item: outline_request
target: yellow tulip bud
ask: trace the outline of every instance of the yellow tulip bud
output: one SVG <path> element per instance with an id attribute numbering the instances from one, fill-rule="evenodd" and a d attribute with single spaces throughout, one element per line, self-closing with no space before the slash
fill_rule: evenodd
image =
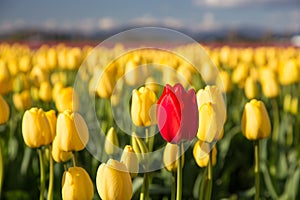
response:
<path id="1" fill-rule="evenodd" d="M 85 200 L 89 200 L 93 199 L 94 193 L 94 188 L 93 183 L 89 175 L 85 170 L 84 168 L 80 167 L 70 167 L 67 172 L 66 170 L 63 175 L 62 186 L 62 199 L 65 200 L 72 200 L 76 199 Z"/>
<path id="2" fill-rule="evenodd" d="M 46 102 L 50 102 L 52 99 L 52 89 L 50 83 L 46 81 L 43 81 L 40 86 L 39 92 L 39 96 L 42 101 Z"/>
<path id="3" fill-rule="evenodd" d="M 242 117 L 242 131 L 245 137 L 250 140 L 254 140 L 266 138 L 270 135 L 271 129 L 270 119 L 269 118 L 268 113 L 263 102 L 255 99 L 253 99 L 245 105 Z"/>
<path id="4" fill-rule="evenodd" d="M 132 178 L 136 177 L 139 171 L 139 163 L 138 158 L 131 145 L 126 145 L 123 151 L 120 161 L 125 164 L 128 170 L 129 171 Z"/>
<path id="5" fill-rule="evenodd" d="M 112 127 L 111 127 L 108 132 L 105 139 L 105 144 L 104 149 L 105 147 L 105 151 L 108 155 L 112 155 L 117 153 L 118 151 L 119 143 L 117 135 L 114 128 Z"/>
<path id="6" fill-rule="evenodd" d="M 131 85 L 131 86 L 138 85 L 144 82 L 146 78 L 148 73 L 147 71 L 147 67 L 143 66 L 138 66 L 138 63 L 137 65 L 136 61 L 130 59 L 126 64 L 125 67 L 125 72 L 124 76 L 126 84 Z"/>
<path id="7" fill-rule="evenodd" d="M 139 162 L 143 163 L 146 159 L 147 152 L 148 154 L 149 152 L 149 151 L 146 145 L 142 139 L 138 137 L 137 137 L 136 133 L 133 132 L 131 139 L 132 142 L 132 146 L 134 150 L 137 155 Z"/>
<path id="8" fill-rule="evenodd" d="M 10 109 L 7 103 L 3 97 L 2 96 L 1 94 L 0 96 L 0 125 L 6 123 L 8 121 L 10 114 Z"/>
<path id="9" fill-rule="evenodd" d="M 56 134 L 56 127 L 57 119 L 56 114 L 54 110 L 50 110 L 46 112 L 45 112 L 47 119 L 49 123 L 51 134 L 52 139 L 50 140 L 53 140 Z"/>
<path id="10" fill-rule="evenodd" d="M 49 69 L 54 69 L 57 65 L 57 53 L 55 49 L 53 48 L 49 48 L 46 55 L 47 62 Z"/>
<path id="11" fill-rule="evenodd" d="M 25 73 L 30 71 L 32 67 L 31 60 L 31 59 L 30 55 L 25 55 L 21 57 L 19 61 L 19 69 L 20 71 Z"/>
<path id="12" fill-rule="evenodd" d="M 55 83 L 52 89 L 52 95 L 54 102 L 56 102 L 56 98 L 59 94 L 61 89 L 65 88 L 64 87 L 64 84 L 61 82 L 59 81 Z"/>
<path id="13" fill-rule="evenodd" d="M 104 98 L 110 98 L 112 94 L 115 84 L 116 84 L 115 73 L 116 72 L 115 67 L 110 67 L 103 71 L 102 72 L 100 78 L 99 76 L 99 80 L 97 79 L 93 80 L 96 81 L 96 92 L 99 97 Z"/>
<path id="14" fill-rule="evenodd" d="M 52 141 L 51 131 L 50 126 L 44 111 L 35 107 L 28 110 L 24 113 L 24 114 L 22 122 L 22 133 L 24 141 L 26 145 L 32 148 L 38 148 L 44 145 L 49 145 Z"/>
<path id="15" fill-rule="evenodd" d="M 299 98 L 295 97 L 293 99 L 292 97 L 290 108 L 290 112 L 295 115 L 299 114 L 298 113 L 298 99 Z"/>
<path id="16" fill-rule="evenodd" d="M 59 114 L 57 120 L 56 136 L 58 141 L 58 146 L 61 150 L 66 151 L 79 151 L 84 149 L 89 139 L 89 133 L 87 125 L 85 121 L 79 113 L 74 112 L 74 113 L 69 110 L 65 110 L 64 112 Z"/>
<path id="17" fill-rule="evenodd" d="M 236 68 L 234 70 L 232 74 L 232 79 L 233 83 L 237 84 L 241 87 L 245 86 L 244 85 L 244 82 L 248 75 L 249 68 L 247 64 L 243 63 L 239 63 L 241 64 L 238 64 Z"/>
<path id="18" fill-rule="evenodd" d="M 290 94 L 288 94 L 284 96 L 284 99 L 283 108 L 285 112 L 289 112 L 290 111 L 291 103 L 292 98 Z"/>
<path id="19" fill-rule="evenodd" d="M 250 76 L 246 79 L 245 84 L 244 91 L 246 96 L 248 99 L 252 99 L 256 97 L 257 97 L 258 93 L 258 90 L 256 81 Z"/>
<path id="20" fill-rule="evenodd" d="M 41 82 L 46 81 L 47 81 L 48 75 L 45 70 L 44 70 L 37 66 L 34 66 L 30 73 L 29 78 L 30 76 L 30 78 L 34 84 L 34 85 L 38 87 L 39 86 Z"/>
<path id="21" fill-rule="evenodd" d="M 11 76 L 8 68 L 4 61 L 0 59 L 0 94 L 5 94 L 9 93 L 12 89 L 13 88 L 12 85 L 13 87 Z"/>
<path id="22" fill-rule="evenodd" d="M 279 73 L 278 71 L 279 78 L 279 82 L 283 85 L 289 85 L 295 83 L 297 83 L 299 80 L 300 73 L 299 72 L 299 68 L 298 68 L 296 59 L 290 59 L 286 61 L 279 66 Z"/>
<path id="23" fill-rule="evenodd" d="M 219 122 L 216 110 L 216 106 L 214 105 L 210 102 L 202 104 L 202 105 L 199 109 L 199 126 L 197 134 L 197 137 L 201 140 L 209 143 L 213 141 L 214 140 L 216 136 L 220 134 L 222 130 L 223 124 L 219 124 Z"/>
<path id="24" fill-rule="evenodd" d="M 152 125 L 156 123 L 155 116 L 155 108 L 154 110 L 152 106 L 154 106 L 157 101 L 157 99 L 155 93 L 148 88 L 142 87 L 140 89 L 136 90 L 133 91 L 132 99 L 131 114 L 133 123 L 137 126 L 148 126 Z"/>
<path id="25" fill-rule="evenodd" d="M 17 75 L 13 81 L 13 86 L 14 92 L 18 92 L 18 93 L 23 91 L 24 90 L 30 89 L 28 88 L 30 87 L 28 79 L 26 75 L 22 73 L 21 75 L 21 73 Z"/>
<path id="26" fill-rule="evenodd" d="M 262 91 L 265 97 L 270 98 L 274 98 L 278 96 L 280 91 L 279 85 L 276 79 L 274 78 L 266 78 L 262 83 L 261 81 L 262 87 Z"/>
<path id="27" fill-rule="evenodd" d="M 196 162 L 198 166 L 202 168 L 207 167 L 209 160 L 209 152 L 212 151 L 212 163 L 213 167 L 216 163 L 216 161 L 217 151 L 216 146 L 214 146 L 211 150 L 210 144 L 208 143 L 203 142 L 199 140 L 195 143 L 193 150 L 193 155 Z"/>
<path id="28" fill-rule="evenodd" d="M 154 92 L 158 92 L 160 88 L 159 87 L 159 86 L 153 77 L 148 77 L 145 82 L 145 87 L 146 87 L 148 88 Z"/>
<path id="29" fill-rule="evenodd" d="M 214 136 L 219 136 L 222 130 L 225 123 L 227 117 L 226 110 L 226 106 L 225 101 L 221 92 L 216 86 L 206 86 L 204 90 L 200 89 L 197 93 L 197 103 L 199 111 L 202 105 L 208 103 L 212 103 L 209 107 L 205 106 L 201 112 L 204 116 L 206 111 L 211 111 L 211 119 L 214 119 L 214 115 L 216 118 L 216 128 L 217 132 L 213 133 L 211 133 L 207 136 L 210 136 L 205 140 L 210 139 L 207 141 L 211 141 L 216 137 Z M 201 132 L 197 131 L 199 132 L 199 136 L 203 139 L 205 139 L 206 135 L 202 135 L 206 132 L 199 131 Z M 200 123 L 199 125 L 199 130 L 205 130 L 200 127 Z M 202 118 L 203 120 L 207 117 L 203 116 Z M 212 107 L 213 109 L 209 108 L 211 105 Z M 211 124 L 215 123 L 215 122 L 210 122 Z M 200 120 L 200 116 L 199 121 L 201 124 Z M 213 127 L 209 128 L 210 129 Z"/>
<path id="30" fill-rule="evenodd" d="M 23 111 L 30 108 L 32 104 L 32 99 L 29 91 L 27 90 L 23 91 L 21 93 L 17 93 L 13 94 L 13 102 L 17 110 L 22 111 Z"/>
<path id="31" fill-rule="evenodd" d="M 224 89 L 225 93 L 228 93 L 232 91 L 232 83 L 231 78 L 228 72 L 223 70 L 220 72 L 220 76 L 218 80 L 217 85 L 222 85 Z"/>
<path id="32" fill-rule="evenodd" d="M 55 136 L 52 145 L 52 150 L 51 155 L 52 153 L 52 158 L 57 162 L 66 162 L 71 159 L 73 154 L 71 153 L 73 152 L 67 152 L 60 149 L 58 145 L 58 141 Z"/>
<path id="33" fill-rule="evenodd" d="M 108 160 L 107 164 L 103 163 L 98 167 L 96 179 L 97 190 L 101 198 L 101 199 L 108 200 L 130 200 L 132 197 L 132 183 L 130 175 L 125 165 L 124 164 L 112 159 Z"/>
<path id="34" fill-rule="evenodd" d="M 163 155 L 163 162 L 166 169 L 171 172 L 176 172 L 178 164 L 178 162 L 179 154 L 178 156 L 179 145 L 170 143 L 167 143 L 167 145 L 165 147 Z M 181 158 L 181 162 L 184 163 L 184 154 L 182 154 Z M 185 151 L 184 150 L 182 146 L 181 152 Z"/>
<path id="35" fill-rule="evenodd" d="M 57 95 L 55 98 L 55 103 L 56 107 L 59 112 L 63 112 L 66 110 L 78 111 L 79 103 L 78 95 L 77 94 L 75 90 L 71 87 L 67 87 L 67 88 L 60 89 L 57 93 Z"/>

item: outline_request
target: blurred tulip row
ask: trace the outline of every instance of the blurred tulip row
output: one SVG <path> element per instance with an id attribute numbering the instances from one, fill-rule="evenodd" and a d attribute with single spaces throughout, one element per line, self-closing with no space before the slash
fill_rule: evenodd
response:
<path id="1" fill-rule="evenodd" d="M 200 48 L 196 45 L 179 46 L 165 51 L 159 49 L 141 48 L 129 51 L 121 43 L 111 48 L 86 46 L 82 47 L 72 47 L 62 44 L 51 46 L 44 45 L 35 50 L 26 45 L 0 43 L 0 199 L 170 199 L 254 199 L 300 199 L 300 116 L 298 112 L 300 88 L 300 49 L 293 47 L 236 47 L 228 46 Z M 90 123 L 95 113 L 98 122 Z M 94 128 L 94 123 L 100 124 L 100 130 Z M 150 153 L 162 150 L 162 155 Z M 96 153 L 92 151 L 93 147 L 97 149 Z"/>

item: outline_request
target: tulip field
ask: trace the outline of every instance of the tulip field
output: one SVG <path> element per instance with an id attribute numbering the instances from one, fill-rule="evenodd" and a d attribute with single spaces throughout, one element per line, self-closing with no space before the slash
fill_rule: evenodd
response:
<path id="1" fill-rule="evenodd" d="M 26 43 L 12 43 L 0 42 L 0 199 L 14 200 L 19 199 L 81 199 L 122 199 L 230 199 L 295 200 L 300 199 L 300 117 L 298 113 L 300 88 L 300 49 L 289 45 L 214 45 L 206 44 L 201 48 L 195 44 L 171 45 L 167 48 L 143 48 L 135 44 L 129 47 L 121 43 L 105 46 L 98 46 L 86 44 L 49 43 L 33 47 Z"/>

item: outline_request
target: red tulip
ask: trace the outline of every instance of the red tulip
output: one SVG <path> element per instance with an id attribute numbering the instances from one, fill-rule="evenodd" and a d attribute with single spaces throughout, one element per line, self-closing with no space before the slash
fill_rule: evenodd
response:
<path id="1" fill-rule="evenodd" d="M 195 92 L 192 88 L 186 92 L 181 84 L 177 84 L 172 87 L 167 84 L 158 102 L 156 113 L 157 120 L 159 129 L 162 136 L 166 141 L 175 144 L 177 144 L 183 141 L 191 141 L 195 137 L 197 133 L 199 120 L 198 119 L 198 110 L 196 97 Z"/>

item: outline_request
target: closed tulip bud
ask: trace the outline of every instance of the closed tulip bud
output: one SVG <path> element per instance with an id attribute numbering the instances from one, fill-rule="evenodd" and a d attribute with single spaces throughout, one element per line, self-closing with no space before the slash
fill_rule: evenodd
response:
<path id="1" fill-rule="evenodd" d="M 12 90 L 13 86 L 11 76 L 8 68 L 4 61 L 0 59 L 0 94 L 5 94 L 9 93 Z"/>
<path id="2" fill-rule="evenodd" d="M 55 99 L 55 103 L 56 107 L 59 112 L 63 112 L 66 110 L 78 111 L 79 103 L 79 99 L 77 94 L 75 90 L 71 87 L 66 87 L 68 88 L 64 88 L 58 91 L 58 93 Z"/>
<path id="3" fill-rule="evenodd" d="M 61 150 L 66 151 L 79 151 L 84 149 L 89 139 L 89 133 L 88 128 L 85 121 L 80 114 L 75 112 L 71 112 L 70 110 L 65 110 L 64 112 L 59 114 L 57 120 L 56 135 L 58 142 L 58 146 Z"/>
<path id="4" fill-rule="evenodd" d="M 124 76 L 126 84 L 131 85 L 131 86 L 138 85 L 144 82 L 146 78 L 148 73 L 147 71 L 147 67 L 143 66 L 138 66 L 138 65 L 134 60 L 130 60 L 126 63 L 125 68 L 125 72 Z"/>
<path id="5" fill-rule="evenodd" d="M 111 127 L 108 132 L 105 139 L 105 144 L 104 149 L 105 147 L 105 151 L 108 155 L 112 155 L 117 153 L 118 152 L 119 144 L 118 138 L 114 128 L 112 127 Z"/>
<path id="6" fill-rule="evenodd" d="M 224 89 L 224 92 L 227 93 L 231 92 L 232 90 L 232 83 L 231 78 L 228 72 L 226 71 L 221 71 L 220 74 L 220 76 L 218 80 L 217 85 L 222 85 Z"/>
<path id="7" fill-rule="evenodd" d="M 234 70 L 232 74 L 232 79 L 233 83 L 237 84 L 241 87 L 245 86 L 244 85 L 244 82 L 248 75 L 249 68 L 247 64 L 243 63 L 239 63 L 241 64 L 238 64 L 236 68 Z"/>
<path id="8" fill-rule="evenodd" d="M 274 98 L 278 96 L 280 92 L 280 88 L 277 80 L 275 79 L 277 78 L 266 78 L 265 80 L 261 82 L 262 87 L 262 91 L 265 97 L 270 98 Z"/>
<path id="9" fill-rule="evenodd" d="M 285 112 L 289 112 L 290 110 L 291 102 L 292 98 L 290 94 L 288 94 L 284 96 L 284 99 L 283 108 Z"/>
<path id="10" fill-rule="evenodd" d="M 144 162 L 146 160 L 146 156 L 149 151 L 146 145 L 142 139 L 138 137 L 137 136 L 135 133 L 133 133 L 131 138 L 132 144 L 132 146 L 134 150 L 137 155 L 139 162 Z"/>
<path id="11" fill-rule="evenodd" d="M 49 123 L 51 134 L 52 140 L 53 140 L 56 134 L 56 128 L 57 118 L 54 110 L 50 110 L 46 112 L 45 112 L 47 119 Z"/>
<path id="12" fill-rule="evenodd" d="M 58 141 L 55 136 L 52 145 L 52 150 L 51 155 L 52 153 L 52 158 L 57 162 L 66 162 L 71 159 L 73 155 L 72 152 L 67 152 L 60 149 L 58 145 Z"/>
<path id="13" fill-rule="evenodd" d="M 116 72 L 115 67 L 110 67 L 100 73 L 102 75 L 99 77 L 99 81 L 97 78 L 93 81 L 97 81 L 96 84 L 96 92 L 99 97 L 104 98 L 110 98 L 112 94 L 114 87 L 116 83 L 115 74 Z"/>
<path id="14" fill-rule="evenodd" d="M 216 161 L 217 151 L 216 146 L 214 146 L 211 150 L 210 144 L 208 143 L 203 142 L 199 140 L 195 143 L 193 150 L 193 155 L 196 162 L 199 167 L 203 168 L 208 166 L 209 158 L 209 152 L 212 151 L 212 163 L 213 167 L 216 163 Z"/>
<path id="15" fill-rule="evenodd" d="M 21 93 L 17 93 L 13 94 L 13 102 L 17 110 L 22 111 L 23 111 L 30 108 L 32 104 L 32 99 L 29 91 L 27 90 L 23 91 Z"/>
<path id="16" fill-rule="evenodd" d="M 35 107 L 28 110 L 24 113 L 24 114 L 22 122 L 22 133 L 24 141 L 26 145 L 32 148 L 38 148 L 44 145 L 47 145 L 51 143 L 53 139 L 51 133 L 51 131 L 50 126 L 45 113 L 42 109 L 39 109 Z"/>
<path id="17" fill-rule="evenodd" d="M 56 102 L 56 98 L 59 94 L 61 89 L 65 88 L 64 87 L 64 84 L 61 82 L 56 82 L 53 87 L 52 90 L 52 95 L 54 102 Z"/>
<path id="18" fill-rule="evenodd" d="M 8 121 L 10 114 L 10 109 L 6 101 L 2 96 L 1 94 L 0 97 L 0 125 L 6 123 Z"/>
<path id="19" fill-rule="evenodd" d="M 242 117 L 242 131 L 245 137 L 250 140 L 256 140 L 265 138 L 269 137 L 271 129 L 270 119 L 269 118 L 268 113 L 263 102 L 255 99 L 253 99 L 245 105 Z"/>
<path id="20" fill-rule="evenodd" d="M 293 99 L 292 97 L 290 108 L 290 112 L 295 115 L 299 114 L 298 113 L 298 99 L 299 98 L 295 97 Z"/>
<path id="21" fill-rule="evenodd" d="M 25 73 L 30 71 L 32 67 L 30 55 L 25 55 L 21 57 L 19 61 L 19 69 L 20 71 Z"/>
<path id="22" fill-rule="evenodd" d="M 245 84 L 244 91 L 246 96 L 248 99 L 252 99 L 256 97 L 257 97 L 258 93 L 258 90 L 256 81 L 250 76 L 246 79 Z"/>
<path id="23" fill-rule="evenodd" d="M 296 59 L 290 59 L 286 61 L 279 66 L 279 73 L 278 71 L 279 78 L 279 82 L 283 85 L 289 85 L 294 83 L 298 83 L 300 74 Z"/>
<path id="24" fill-rule="evenodd" d="M 136 90 L 133 91 L 132 99 L 131 112 L 132 119 L 133 123 L 137 126 L 148 126 L 152 125 L 156 123 L 155 116 L 155 109 L 151 110 L 157 101 L 157 99 L 155 93 L 148 88 L 142 87 L 140 89 Z"/>
<path id="25" fill-rule="evenodd" d="M 145 87 L 148 88 L 154 92 L 158 92 L 160 88 L 159 87 L 159 86 L 153 77 L 148 77 L 145 82 Z"/>
<path id="26" fill-rule="evenodd" d="M 130 145 L 126 145 L 123 151 L 120 161 L 125 164 L 128 170 L 129 171 L 132 178 L 136 177 L 139 171 L 139 163 L 138 158 L 132 147 Z"/>
<path id="27" fill-rule="evenodd" d="M 165 147 L 163 155 L 163 162 L 166 169 L 171 172 L 176 172 L 177 169 L 179 156 L 181 156 L 182 165 L 184 162 L 184 154 L 180 155 L 178 155 L 179 145 L 170 143 L 167 143 L 167 145 Z M 184 150 L 182 146 L 181 152 L 184 152 Z"/>
<path id="28" fill-rule="evenodd" d="M 207 141 L 212 141 L 212 139 L 219 136 L 220 135 L 224 125 L 227 117 L 226 110 L 226 106 L 225 101 L 221 92 L 218 87 L 214 86 L 206 86 L 205 89 L 200 89 L 197 93 L 198 111 L 199 111 L 202 105 L 207 103 L 211 103 L 211 106 L 207 106 L 203 108 L 203 111 L 207 110 L 208 112 L 210 109 L 212 115 L 214 112 L 216 113 L 210 117 L 214 118 L 213 116 L 216 116 L 217 128 L 216 130 L 217 132 L 206 139 L 210 139 Z M 201 138 L 204 139 L 206 135 L 202 135 Z M 207 117 L 203 116 L 202 118 L 203 120 Z M 199 131 L 201 128 L 199 124 L 199 126 Z M 202 113 L 205 114 L 205 112 Z M 201 135 L 200 133 L 199 136 Z"/>
<path id="29" fill-rule="evenodd" d="M 130 175 L 125 165 L 124 164 L 112 159 L 109 159 L 107 163 L 108 164 L 103 163 L 98 167 L 96 179 L 97 190 L 102 200 L 130 200 L 132 197 L 132 183 Z"/>
<path id="30" fill-rule="evenodd" d="M 83 200 L 89 200 L 93 199 L 94 193 L 94 188 L 93 183 L 89 175 L 85 170 L 84 168 L 80 167 L 70 167 L 67 172 L 66 170 L 63 175 L 62 186 L 62 199 L 65 200 L 74 200 L 78 199 Z"/>
<path id="31" fill-rule="evenodd" d="M 40 86 L 39 92 L 39 96 L 42 101 L 46 102 L 50 102 L 52 99 L 52 89 L 50 83 L 46 81 L 43 81 Z"/>
<path id="32" fill-rule="evenodd" d="M 13 88 L 14 92 L 17 92 L 18 93 L 23 91 L 24 90 L 30 89 L 28 88 L 30 87 L 29 82 L 27 76 L 25 74 L 21 74 L 21 73 L 17 75 L 13 81 Z"/>
<path id="33" fill-rule="evenodd" d="M 35 84 L 34 85 L 38 87 L 39 86 L 41 82 L 46 81 L 47 81 L 48 75 L 46 71 L 37 66 L 36 67 L 35 65 L 31 71 L 29 76 L 31 81 Z"/>

